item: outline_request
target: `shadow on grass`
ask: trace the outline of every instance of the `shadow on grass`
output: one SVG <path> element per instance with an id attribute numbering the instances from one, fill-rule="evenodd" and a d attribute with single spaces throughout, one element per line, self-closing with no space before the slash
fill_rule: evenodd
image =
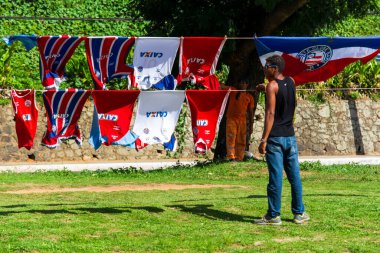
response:
<path id="1" fill-rule="evenodd" d="M 239 199 L 244 199 L 248 198 L 255 199 L 267 198 L 267 196 L 265 195 L 249 195 L 246 197 L 230 198 L 220 198 L 204 199 L 189 199 L 181 200 L 171 201 L 175 203 L 178 202 L 184 202 L 201 201 L 206 201 L 218 199 L 218 200 L 222 200 Z"/>
<path id="2" fill-rule="evenodd" d="M 189 213 L 213 220 L 223 220 L 230 221 L 247 222 L 252 223 L 253 219 L 257 219 L 260 217 L 246 216 L 240 215 L 227 212 L 209 208 L 214 206 L 212 205 L 167 205 L 167 207 L 178 209 L 183 212 Z"/>
<path id="3" fill-rule="evenodd" d="M 348 194 L 332 193 L 324 193 L 320 194 L 305 194 L 302 196 L 307 196 L 324 197 L 371 197 L 371 195 L 354 194 Z"/>
<path id="4" fill-rule="evenodd" d="M 127 213 L 131 213 L 131 209 L 137 210 L 141 210 L 146 211 L 152 213 L 161 213 L 165 210 L 157 207 L 149 206 L 139 206 L 135 207 L 125 206 L 119 207 L 83 207 L 77 208 L 55 209 L 38 209 L 20 210 L 4 211 L 0 211 L 0 216 L 3 215 L 3 216 L 7 215 L 23 213 L 29 213 L 52 214 L 63 214 L 61 213 L 70 214 L 78 214 L 93 213 L 114 214 Z M 18 205 L 2 206 L 2 208 L 12 208 L 27 207 L 27 204 L 22 204 Z M 60 206 L 65 204 L 46 204 L 46 206 Z M 77 205 L 75 204 L 67 204 L 70 205 Z"/>

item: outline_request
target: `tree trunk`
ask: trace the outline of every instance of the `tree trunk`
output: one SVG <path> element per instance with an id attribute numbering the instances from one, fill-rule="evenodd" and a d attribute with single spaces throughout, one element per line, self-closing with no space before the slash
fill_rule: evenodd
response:
<path id="1" fill-rule="evenodd" d="M 224 61 L 231 67 L 227 81 L 227 85 L 234 86 L 240 78 L 248 78 L 249 82 L 248 89 L 254 98 L 254 116 L 256 110 L 259 94 L 254 91 L 256 85 L 264 82 L 264 75 L 262 68 L 253 40 L 245 40 L 241 41 L 237 41 L 235 51 Z M 261 24 L 256 24 L 256 30 L 260 36 L 271 34 L 275 29 L 298 10 L 306 4 L 309 0 L 295 0 L 290 4 L 286 2 L 281 3 L 268 15 L 264 19 L 263 25 Z M 214 154 L 214 159 L 224 159 L 226 156 L 226 129 L 225 124 L 226 122 L 225 113 L 219 127 L 218 138 Z M 249 127 L 253 127 L 254 119 L 253 117 L 251 126 L 247 126 L 247 137 L 246 150 L 249 150 L 249 146 L 250 134 Z M 254 27 L 246 27 L 241 30 L 245 33 L 250 29 L 254 29 Z"/>

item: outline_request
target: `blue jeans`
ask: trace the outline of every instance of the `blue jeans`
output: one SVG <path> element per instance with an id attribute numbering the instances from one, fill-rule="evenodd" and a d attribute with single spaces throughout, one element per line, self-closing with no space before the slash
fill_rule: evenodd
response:
<path id="1" fill-rule="evenodd" d="M 304 211 L 304 205 L 302 199 L 302 185 L 300 175 L 298 156 L 298 148 L 295 135 L 288 137 L 269 137 L 267 141 L 266 153 L 266 157 L 269 173 L 269 183 L 267 187 L 268 207 L 268 216 L 273 217 L 280 216 L 281 206 L 282 185 L 283 179 L 283 174 L 282 170 L 284 169 L 291 186 L 292 203 L 291 204 L 293 214 L 302 214 Z"/>

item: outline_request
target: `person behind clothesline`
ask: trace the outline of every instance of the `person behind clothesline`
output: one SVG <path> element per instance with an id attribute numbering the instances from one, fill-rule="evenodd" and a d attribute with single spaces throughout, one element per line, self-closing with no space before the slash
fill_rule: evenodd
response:
<path id="1" fill-rule="evenodd" d="M 246 142 L 246 135 L 247 127 L 246 121 L 247 115 L 247 111 L 252 116 L 248 118 L 253 120 L 253 115 L 254 101 L 253 96 L 246 92 L 248 85 L 247 80 L 239 80 L 235 89 L 233 86 L 230 95 L 229 102 L 226 117 L 226 139 L 227 159 L 231 161 L 242 161 L 244 157 Z"/>

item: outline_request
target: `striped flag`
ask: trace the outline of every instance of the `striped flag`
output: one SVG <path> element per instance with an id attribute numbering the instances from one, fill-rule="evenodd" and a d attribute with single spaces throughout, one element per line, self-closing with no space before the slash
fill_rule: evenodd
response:
<path id="1" fill-rule="evenodd" d="M 126 65 L 125 61 L 128 54 L 135 41 L 135 37 L 125 37 L 108 36 L 104 37 L 88 37 L 85 42 L 87 58 L 90 69 L 96 90 L 106 90 L 106 84 L 112 79 L 126 77 L 133 73 L 133 67 Z"/>
<path id="2" fill-rule="evenodd" d="M 81 42 L 85 38 L 81 37 L 76 37 L 65 35 L 60 36 L 42 36 L 37 39 L 37 44 L 39 49 L 40 55 L 40 73 L 43 86 L 47 89 L 58 89 L 61 82 L 64 81 L 65 73 L 65 66 L 68 61 L 71 57 L 77 47 Z"/>
<path id="3" fill-rule="evenodd" d="M 42 141 L 42 145 L 52 148 L 57 147 L 62 139 L 74 139 L 80 146 L 82 142 L 80 130 L 77 124 L 81 114 L 84 104 L 89 96 L 91 91 L 72 89 L 68 89 L 66 90 L 58 90 L 60 91 L 49 90 L 43 93 L 43 98 L 46 111 L 47 121 L 47 128 Z"/>

